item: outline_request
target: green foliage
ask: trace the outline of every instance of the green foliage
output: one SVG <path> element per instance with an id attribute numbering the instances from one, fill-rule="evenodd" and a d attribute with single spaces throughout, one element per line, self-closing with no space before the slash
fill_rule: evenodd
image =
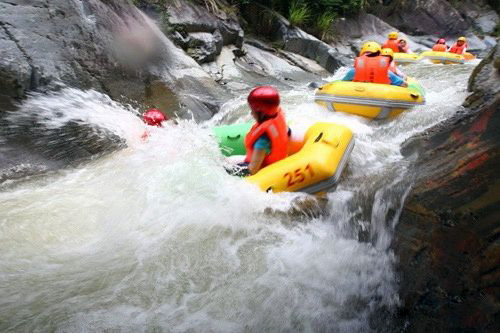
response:
<path id="1" fill-rule="evenodd" d="M 492 35 L 496 37 L 500 37 L 500 23 L 498 23 L 495 28 L 493 32 L 492 31 Z"/>
<path id="2" fill-rule="evenodd" d="M 310 11 L 307 5 L 300 0 L 296 0 L 291 3 L 289 11 L 289 20 L 291 25 L 297 26 L 301 26 L 305 24 L 310 18 L 311 16 Z"/>

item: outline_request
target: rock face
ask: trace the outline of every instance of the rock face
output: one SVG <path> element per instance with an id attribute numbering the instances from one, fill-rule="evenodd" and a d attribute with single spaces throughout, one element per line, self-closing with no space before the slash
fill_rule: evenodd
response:
<path id="1" fill-rule="evenodd" d="M 33 90 L 42 91 L 54 89 L 62 85 L 84 89 L 94 88 L 120 101 L 127 95 L 127 101 L 133 100 L 148 104 L 149 100 L 159 100 L 161 96 L 147 95 L 155 91 L 148 86 L 163 84 L 166 90 L 175 91 L 164 104 L 174 105 L 177 110 L 180 104 L 191 110 L 197 119 L 207 119 L 215 112 L 219 103 L 219 96 L 225 95 L 219 86 L 188 56 L 161 34 L 142 12 L 126 1 L 111 0 L 103 1 L 96 0 L 76 1 L 9 0 L 0 2 L 0 46 L 2 53 L 0 60 L 0 111 L 12 108 L 14 103 L 25 97 L 26 93 Z M 179 96 L 178 100 L 171 101 L 173 95 Z"/>
<path id="2" fill-rule="evenodd" d="M 372 14 L 362 12 L 354 17 L 337 20 L 335 23 L 335 30 L 339 37 L 340 44 L 348 45 L 358 53 L 363 42 L 370 40 L 383 44 L 387 39 L 388 32 L 399 30 L 388 24 L 379 18 Z M 404 38 L 407 40 L 412 51 L 417 51 L 429 48 L 420 43 L 415 41 L 413 37 L 400 32 L 400 38 Z M 434 43 L 435 39 L 433 37 L 431 47 Z"/>
<path id="3" fill-rule="evenodd" d="M 375 13 L 385 21 L 397 28 L 410 34 L 419 35 L 425 35 L 454 36 L 461 34 L 469 28 L 467 22 L 463 19 L 458 10 L 445 0 L 421 0 L 409 1 L 393 0 L 388 2 L 389 4 L 385 6 L 378 6 Z"/>
<path id="4" fill-rule="evenodd" d="M 420 153 L 414 169 L 419 171 L 416 184 L 406 203 L 396 230 L 394 249 L 399 258 L 399 269 L 401 273 L 401 297 L 404 301 L 401 316 L 403 320 L 409 322 L 409 331 L 500 331 L 499 313 L 500 247 L 499 229 L 500 211 L 500 184 L 498 176 L 500 164 L 500 73 L 497 65 L 500 60 L 500 48 L 498 44 L 487 58 L 477 67 L 469 82 L 469 89 L 475 92 L 465 101 L 465 111 L 448 121 L 409 141 L 403 149 L 404 154 Z"/>
<path id="5" fill-rule="evenodd" d="M 498 23 L 499 19 L 497 13 L 482 0 L 449 1 L 445 0 L 418 0 L 414 1 L 391 0 L 382 2 L 372 8 L 373 13 L 394 27 L 410 35 L 421 36 L 434 42 L 438 38 L 443 37 L 453 41 L 460 36 L 468 37 L 469 50 L 476 52 L 480 50 L 490 50 L 496 43 L 492 37 L 482 36 L 483 33 L 490 34 Z M 421 43 L 427 45 L 426 40 L 418 40 Z"/>

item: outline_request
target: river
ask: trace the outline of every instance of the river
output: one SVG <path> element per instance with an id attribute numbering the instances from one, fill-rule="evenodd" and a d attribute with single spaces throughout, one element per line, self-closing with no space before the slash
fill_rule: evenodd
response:
<path id="1" fill-rule="evenodd" d="M 399 304 L 395 257 L 390 245 L 403 201 L 410 190 L 416 170 L 411 170 L 411 158 L 402 158 L 400 147 L 406 139 L 453 115 L 467 96 L 466 85 L 473 66 L 417 64 L 405 67 L 404 71 L 420 80 L 427 92 L 427 104 L 390 121 L 371 122 L 359 117 L 327 111 L 314 103 L 314 92 L 304 83 L 281 91 L 283 108 L 292 126 L 304 127 L 317 121 L 329 121 L 347 125 L 355 134 L 356 144 L 346 170 L 335 192 L 329 193 L 324 214 L 286 213 L 305 195 L 292 193 L 276 194 L 262 193 L 241 179 L 229 176 L 223 169 L 224 161 L 210 132 L 213 125 L 251 120 L 244 96 L 227 102 L 212 120 L 199 124 L 185 120 L 159 128 L 151 128 L 147 142 L 139 138 L 145 129 L 134 108 L 121 105 L 96 92 L 67 89 L 51 95 L 33 96 L 23 104 L 22 111 L 7 116 L 8 135 L 23 130 L 21 124 L 34 123 L 38 132 L 54 131 L 70 123 L 85 124 L 90 129 L 86 135 L 72 135 L 30 143 L 42 150 L 53 144 L 61 155 L 69 155 L 89 139 L 117 146 L 111 152 L 75 165 L 50 168 L 33 157 L 31 164 L 17 167 L 46 171 L 15 178 L 3 173 L 0 195 L 0 331 L 67 332 L 83 331 L 188 332 L 290 331 L 341 332 L 385 331 L 392 327 L 391 319 Z M 343 67 L 330 79 L 339 78 L 345 71 Z"/>

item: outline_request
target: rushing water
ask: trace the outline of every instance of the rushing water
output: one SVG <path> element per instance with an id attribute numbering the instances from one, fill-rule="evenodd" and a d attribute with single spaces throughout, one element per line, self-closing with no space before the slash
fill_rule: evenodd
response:
<path id="1" fill-rule="evenodd" d="M 331 121 L 347 125 L 355 132 L 356 142 L 347 170 L 337 190 L 329 194 L 326 212 L 319 216 L 285 213 L 303 195 L 290 193 L 278 194 L 262 193 L 241 179 L 227 175 L 222 167 L 224 162 L 210 133 L 212 125 L 251 120 L 243 97 L 229 101 L 215 118 L 201 125 L 187 120 L 161 128 L 151 128 L 148 141 L 140 140 L 144 126 L 132 108 L 123 106 L 98 93 L 67 89 L 49 96 L 34 96 L 23 105 L 23 109 L 34 111 L 11 114 L 7 120 L 10 135 L 25 128 L 19 124 L 34 124 L 38 134 L 64 128 L 70 123 L 87 126 L 86 135 L 66 136 L 54 148 L 66 156 L 90 140 L 105 145 L 119 141 L 124 148 L 83 163 L 39 176 L 28 176 L 13 181 L 5 173 L 0 194 L 0 331 L 180 331 L 211 332 L 262 331 L 384 331 L 399 303 L 394 265 L 396 259 L 389 247 L 402 204 L 411 187 L 413 172 L 398 151 L 405 139 L 453 115 L 467 94 L 466 85 L 472 66 L 451 66 L 419 64 L 404 69 L 423 83 L 427 91 L 427 105 L 388 122 L 370 122 L 359 117 L 329 112 L 313 103 L 314 92 L 303 85 L 282 93 L 283 107 L 292 125 L 305 127 L 316 121 Z M 47 136 L 30 144 L 41 151 L 47 150 L 57 137 Z M 29 167 L 37 169 L 37 159 Z"/>

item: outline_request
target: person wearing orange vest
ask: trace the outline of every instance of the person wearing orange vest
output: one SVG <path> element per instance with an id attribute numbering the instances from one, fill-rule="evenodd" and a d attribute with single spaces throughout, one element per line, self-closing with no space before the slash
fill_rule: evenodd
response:
<path id="1" fill-rule="evenodd" d="M 287 157 L 289 131 L 285 119 L 284 114 L 280 107 L 280 99 L 278 91 L 274 88 L 269 86 L 261 86 L 253 89 L 250 93 L 247 100 L 250 107 L 252 115 L 256 122 L 247 134 L 244 141 L 246 152 L 245 163 L 239 167 L 246 167 L 249 174 L 254 174 L 264 167 L 276 162 Z"/>
<path id="2" fill-rule="evenodd" d="M 452 45 L 448 51 L 448 52 L 457 54 L 462 55 L 466 52 L 467 47 L 466 38 L 464 37 L 459 37 L 456 43 Z"/>
<path id="3" fill-rule="evenodd" d="M 381 48 L 379 44 L 375 42 L 368 42 L 363 45 L 360 54 L 360 56 L 356 58 L 354 68 L 349 70 L 342 80 L 346 81 L 363 82 L 388 84 L 406 87 L 407 85 L 403 79 L 389 70 L 390 64 L 391 63 L 390 59 L 384 56 L 381 56 Z"/>
<path id="4" fill-rule="evenodd" d="M 400 77 L 406 81 L 407 76 L 396 66 L 396 62 L 394 60 L 393 50 L 389 48 L 383 48 L 381 51 L 381 56 L 383 56 L 387 57 L 390 61 L 390 63 L 389 70 Z"/>
<path id="5" fill-rule="evenodd" d="M 441 38 L 440 38 L 432 48 L 432 51 L 445 52 L 446 52 L 448 48 L 447 47 L 445 39 Z"/>
<path id="6" fill-rule="evenodd" d="M 382 46 L 382 48 L 389 48 L 393 50 L 393 52 L 400 52 L 399 50 L 399 46 L 398 33 L 396 32 L 390 32 L 388 35 L 388 39 Z"/>

